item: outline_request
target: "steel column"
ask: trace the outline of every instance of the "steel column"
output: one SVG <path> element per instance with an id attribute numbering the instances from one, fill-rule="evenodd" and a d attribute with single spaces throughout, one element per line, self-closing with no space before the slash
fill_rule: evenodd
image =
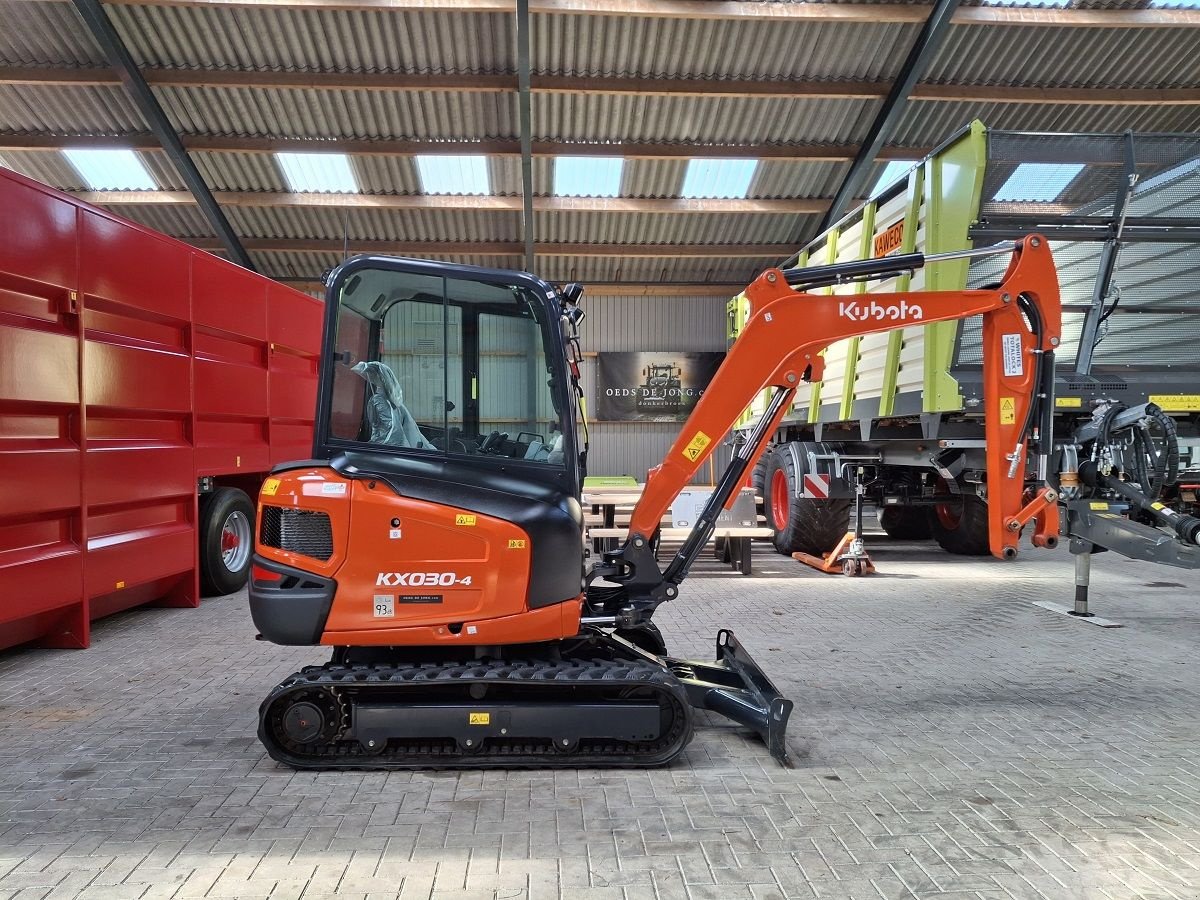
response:
<path id="1" fill-rule="evenodd" d="M 255 268 L 239 239 L 183 145 L 181 140 L 107 15 L 100 0 L 73 0 L 74 5 L 92 36 L 104 52 L 128 93 L 192 194 L 212 228 L 233 261 L 253 272 Z"/>
<path id="2" fill-rule="evenodd" d="M 522 181 L 524 254 L 525 271 L 534 272 L 534 228 L 533 205 L 530 71 L 530 27 L 529 0 L 516 0 L 516 33 L 518 68 L 518 92 Z"/>

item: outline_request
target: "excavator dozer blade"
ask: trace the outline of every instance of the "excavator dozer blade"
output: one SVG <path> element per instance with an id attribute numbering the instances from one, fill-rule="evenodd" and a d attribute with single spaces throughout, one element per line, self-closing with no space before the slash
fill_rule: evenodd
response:
<path id="1" fill-rule="evenodd" d="M 765 743 L 771 756 L 783 765 L 790 766 L 785 738 L 787 725 L 793 706 L 792 701 L 785 698 L 728 629 L 718 631 L 716 642 L 716 661 L 711 663 L 665 658 L 666 665 L 684 685 L 691 705 L 718 713 L 757 732 Z"/>

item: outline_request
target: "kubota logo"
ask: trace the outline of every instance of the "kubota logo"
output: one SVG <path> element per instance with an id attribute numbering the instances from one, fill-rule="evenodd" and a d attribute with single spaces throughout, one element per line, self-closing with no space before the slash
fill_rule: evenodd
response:
<path id="1" fill-rule="evenodd" d="M 920 320 L 924 318 L 923 307 L 902 300 L 898 303 L 882 304 L 872 300 L 869 305 L 852 300 L 839 303 L 838 314 L 842 317 L 856 322 L 877 321 L 885 321 Z"/>
<path id="2" fill-rule="evenodd" d="M 411 587 L 434 586 L 452 586 L 456 585 L 469 586 L 473 583 L 470 575 L 460 578 L 455 572 L 389 572 L 391 573 L 378 573 L 376 587 L 391 587 L 400 586 Z"/>

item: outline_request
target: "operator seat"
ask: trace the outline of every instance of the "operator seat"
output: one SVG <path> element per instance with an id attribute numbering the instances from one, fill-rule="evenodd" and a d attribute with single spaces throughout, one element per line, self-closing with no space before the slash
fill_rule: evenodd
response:
<path id="1" fill-rule="evenodd" d="M 421 433 L 414 418 L 403 402 L 403 392 L 398 380 L 391 368 L 381 361 L 361 361 L 353 366 L 351 370 L 366 380 L 369 386 L 370 394 L 366 407 L 371 442 L 404 448 L 437 449 Z"/>

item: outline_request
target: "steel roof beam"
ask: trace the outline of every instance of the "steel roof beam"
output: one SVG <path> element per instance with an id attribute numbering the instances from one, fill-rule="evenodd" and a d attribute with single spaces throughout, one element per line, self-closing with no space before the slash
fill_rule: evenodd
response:
<path id="1" fill-rule="evenodd" d="M 384 195 L 244 191 L 240 192 L 214 192 L 213 197 L 224 207 L 436 210 L 441 209 L 516 212 L 524 210 L 523 198 L 514 196 Z M 606 197 L 542 197 L 532 198 L 532 210 L 539 212 L 591 212 L 665 214 L 821 214 L 828 208 L 828 199 L 690 199 Z M 186 205 L 196 203 L 188 191 L 80 191 L 73 194 L 80 200 L 97 205 L 122 206 Z"/>
<path id="2" fill-rule="evenodd" d="M 949 31 L 951 19 L 961 0 L 937 0 L 908 54 L 888 95 L 872 123 L 821 224 L 822 231 L 843 214 L 854 198 L 863 195 L 880 150 L 901 119 L 908 98 Z"/>
<path id="3" fill-rule="evenodd" d="M 158 142 L 195 198 L 210 226 L 217 235 L 231 260 L 253 271 L 253 264 L 188 153 L 175 130 L 109 19 L 99 0 L 73 0 L 77 12 L 119 76 L 128 94 L 140 111 Z"/>

